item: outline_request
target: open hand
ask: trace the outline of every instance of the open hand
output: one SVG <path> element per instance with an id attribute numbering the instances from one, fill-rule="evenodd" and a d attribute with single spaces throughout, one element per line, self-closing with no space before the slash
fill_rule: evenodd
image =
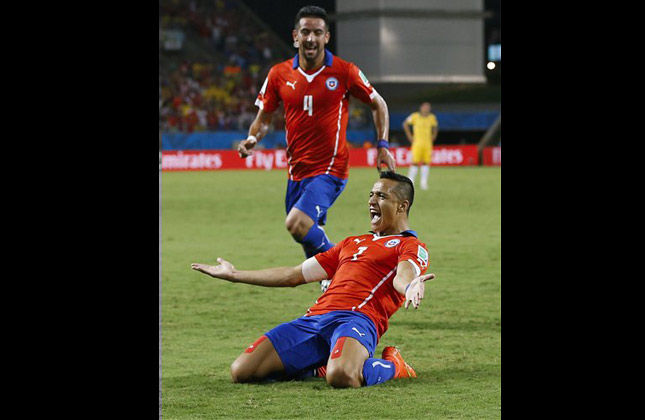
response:
<path id="1" fill-rule="evenodd" d="M 420 302 L 423 299 L 425 290 L 425 281 L 434 279 L 435 275 L 431 273 L 414 278 L 407 289 L 406 293 L 405 302 L 405 310 L 409 307 L 411 303 L 416 310 L 419 306 Z"/>
<path id="2" fill-rule="evenodd" d="M 231 280 L 235 271 L 235 267 L 230 263 L 222 258 L 218 257 L 217 260 L 220 264 L 216 266 L 206 265 L 207 264 L 192 263 L 191 268 L 195 270 L 209 275 L 213 277 L 222 279 L 227 280 Z"/>

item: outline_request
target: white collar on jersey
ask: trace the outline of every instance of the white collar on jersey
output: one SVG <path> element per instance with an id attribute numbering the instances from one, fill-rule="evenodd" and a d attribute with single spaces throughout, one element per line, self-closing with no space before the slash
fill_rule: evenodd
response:
<path id="1" fill-rule="evenodd" d="M 371 240 L 375 241 L 384 238 L 392 237 L 397 236 L 411 236 L 418 237 L 417 232 L 413 230 L 407 230 L 405 231 L 404 231 L 399 234 L 388 235 L 382 236 L 377 233 L 371 231 L 369 232 L 373 234 L 373 239 Z"/>
<path id="2" fill-rule="evenodd" d="M 305 72 L 302 68 L 298 67 L 298 71 L 306 78 L 309 83 L 311 83 L 316 76 L 323 71 L 326 67 L 324 64 L 316 73 L 310 75 Z"/>
<path id="3" fill-rule="evenodd" d="M 373 236 L 372 241 L 376 241 L 384 238 L 388 238 L 392 237 L 403 236 L 400 234 L 388 235 L 384 236 L 380 236 L 376 234 L 373 234 Z"/>
<path id="4" fill-rule="evenodd" d="M 297 68 L 301 74 L 305 77 L 308 82 L 311 83 L 315 77 L 327 67 L 331 67 L 333 64 L 333 54 L 329 50 L 325 49 L 324 52 L 324 60 L 323 65 L 316 73 L 309 75 L 303 70 L 299 66 L 299 54 L 296 54 L 293 59 L 292 68 L 296 69 Z"/>

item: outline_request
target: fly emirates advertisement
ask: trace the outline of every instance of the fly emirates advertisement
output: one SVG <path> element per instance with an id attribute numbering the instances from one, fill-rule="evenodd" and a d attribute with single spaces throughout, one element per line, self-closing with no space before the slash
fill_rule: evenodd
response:
<path id="1" fill-rule="evenodd" d="M 236 150 L 190 150 L 162 151 L 162 171 L 168 171 L 222 170 L 233 169 L 248 169 L 261 170 L 286 169 L 288 157 L 286 151 L 282 149 L 274 149 L 270 150 L 253 150 L 253 154 L 245 159 L 241 159 Z M 432 153 L 431 166 L 464 166 L 479 165 L 479 154 L 476 145 L 460 145 L 450 146 L 434 146 Z M 356 148 L 350 150 L 349 167 L 376 167 L 377 149 Z M 397 167 L 408 167 L 411 163 L 412 156 L 409 147 L 394 147 L 389 149 L 395 158 Z M 495 154 L 496 159 L 484 159 L 484 164 L 501 165 L 501 151 Z M 488 157 L 486 149 L 483 156 Z"/>

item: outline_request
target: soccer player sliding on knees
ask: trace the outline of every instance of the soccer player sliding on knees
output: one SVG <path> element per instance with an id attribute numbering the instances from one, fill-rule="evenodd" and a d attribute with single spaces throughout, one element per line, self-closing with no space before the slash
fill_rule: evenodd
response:
<path id="1" fill-rule="evenodd" d="M 296 267 L 281 267 L 250 271 L 239 270 L 226 260 L 217 257 L 217 266 L 193 263 L 191 269 L 231 282 L 270 287 L 292 287 L 331 278 L 331 284 L 304 316 L 270 329 L 242 352 L 230 367 L 233 382 L 301 379 L 312 376 L 325 377 L 328 384 L 334 387 L 358 387 L 375 385 L 392 379 L 416 377 L 416 372 L 404 361 L 398 348 L 391 346 L 385 347 L 380 358 L 376 358 L 374 353 L 380 338 L 388 328 L 388 320 L 401 306 L 418 308 L 425 295 L 425 282 L 434 278 L 434 274 L 425 274 L 429 261 L 427 247 L 409 227 L 408 217 L 414 198 L 414 187 L 408 177 L 385 170 L 369 192 L 370 233 L 346 238 L 328 250 L 310 257 Z"/>

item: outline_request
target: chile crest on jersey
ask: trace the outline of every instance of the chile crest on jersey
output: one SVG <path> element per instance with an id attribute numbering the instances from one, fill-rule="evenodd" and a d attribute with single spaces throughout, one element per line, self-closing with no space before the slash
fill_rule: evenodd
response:
<path id="1" fill-rule="evenodd" d="M 328 90 L 333 91 L 338 87 L 338 80 L 334 77 L 330 77 L 326 80 L 325 84 Z"/>
<path id="2" fill-rule="evenodd" d="M 400 243 L 400 240 L 398 239 L 392 239 L 385 243 L 385 247 L 389 248 L 394 247 Z"/>

